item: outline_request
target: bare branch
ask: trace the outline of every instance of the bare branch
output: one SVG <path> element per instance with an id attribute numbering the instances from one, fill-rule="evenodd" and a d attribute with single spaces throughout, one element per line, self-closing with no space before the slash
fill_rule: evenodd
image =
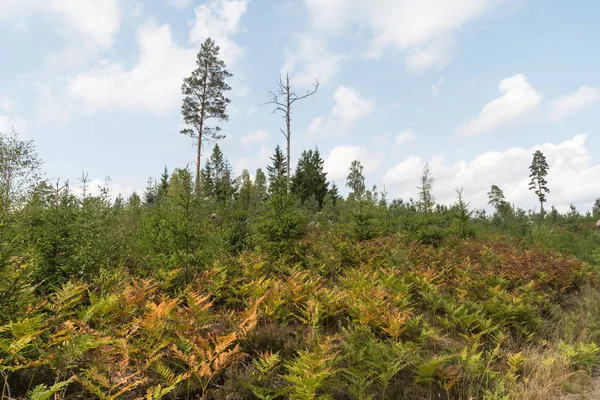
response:
<path id="1" fill-rule="evenodd" d="M 291 103 L 293 103 L 299 100 L 302 100 L 310 96 L 311 96 L 317 92 L 319 86 L 319 82 L 318 79 L 315 79 L 315 81 L 313 85 L 313 89 L 312 90 L 308 90 L 306 94 L 302 96 L 298 97 L 294 97 L 291 101 Z"/>

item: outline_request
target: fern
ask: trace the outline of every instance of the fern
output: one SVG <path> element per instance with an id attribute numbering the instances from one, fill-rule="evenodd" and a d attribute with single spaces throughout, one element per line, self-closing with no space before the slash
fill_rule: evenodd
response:
<path id="1" fill-rule="evenodd" d="M 37 385 L 31 390 L 27 394 L 27 400 L 47 400 L 59 392 L 65 390 L 67 386 L 73 382 L 74 378 L 70 378 L 70 379 L 56 383 L 50 387 L 44 384 Z"/>
<path id="2" fill-rule="evenodd" d="M 314 351 L 299 351 L 298 356 L 293 360 L 285 364 L 287 373 L 282 377 L 292 385 L 288 389 L 290 400 L 310 400 L 318 398 L 317 391 L 324 386 L 326 381 L 330 378 L 337 372 L 334 368 L 338 360 L 337 353 L 332 349 L 333 338 L 328 338 L 324 342 L 319 344 Z"/>

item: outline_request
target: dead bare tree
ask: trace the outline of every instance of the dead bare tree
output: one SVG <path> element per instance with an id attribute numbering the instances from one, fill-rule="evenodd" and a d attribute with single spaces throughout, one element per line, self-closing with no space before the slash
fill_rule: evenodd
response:
<path id="1" fill-rule="evenodd" d="M 271 100 L 263 104 L 273 105 L 274 107 L 272 113 L 281 112 L 286 124 L 286 130 L 280 129 L 286 139 L 287 161 L 287 179 L 289 184 L 290 176 L 290 167 L 291 163 L 290 156 L 291 126 L 291 117 L 292 107 L 295 102 L 306 99 L 317 92 L 319 85 L 318 79 L 315 79 L 312 90 L 308 90 L 305 95 L 299 96 L 293 91 L 293 89 L 287 72 L 284 80 L 280 75 L 278 84 L 278 88 L 277 92 L 269 91 L 269 93 Z"/>

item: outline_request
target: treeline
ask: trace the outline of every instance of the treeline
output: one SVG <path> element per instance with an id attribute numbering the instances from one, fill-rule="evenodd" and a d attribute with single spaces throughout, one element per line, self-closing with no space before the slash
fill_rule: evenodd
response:
<path id="1" fill-rule="evenodd" d="M 482 231 L 496 230 L 532 240 L 532 231 L 540 235 L 541 224 L 561 226 L 563 231 L 576 233 L 600 217 L 600 199 L 591 213 L 581 216 L 573 206 L 567 214 L 561 214 L 553 207 L 550 212 L 537 214 L 513 207 L 506 201 L 500 188 L 493 184 L 489 194 L 494 213 L 471 209 L 460 189 L 453 205 L 436 204 L 433 194 L 433 180 L 430 169 L 426 166 L 420 179 L 417 200 L 390 199 L 375 187 L 368 190 L 360 161 L 352 162 L 346 182 L 349 192 L 346 198 L 340 195 L 336 184 L 328 182 L 319 149 L 303 151 L 291 178 L 287 180 L 287 160 L 280 148 L 276 148 L 265 173 L 259 168 L 252 178 L 247 170 L 235 178 L 227 160 L 217 144 L 201 172 L 197 187 L 193 173 L 186 169 L 164 170 L 159 180 L 150 180 L 141 196 L 134 192 L 128 199 L 111 194 L 108 187 L 100 187 L 93 196 L 87 177 L 83 175 L 77 188 L 59 180 L 53 183 L 41 179 L 41 164 L 32 141 L 22 141 L 15 134 L 0 136 L 2 160 L 1 203 L 2 263 L 5 269 L 18 256 L 27 268 L 27 283 L 36 282 L 37 290 L 47 291 L 73 278 L 102 285 L 108 268 L 125 266 L 141 277 L 167 274 L 179 269 L 182 283 L 189 282 L 194 273 L 204 269 L 224 254 L 238 254 L 245 251 L 259 251 L 275 258 L 299 259 L 303 252 L 302 241 L 309 231 L 334 231 L 352 240 L 361 241 L 400 232 L 410 240 L 438 246 L 451 237 L 470 238 Z M 586 244 L 580 240 L 576 243 L 563 242 L 564 250 L 585 258 L 587 253 L 575 248 Z M 2 297 L 17 295 L 18 291 L 5 290 Z M 10 288 L 17 288 L 16 282 L 4 279 Z"/>

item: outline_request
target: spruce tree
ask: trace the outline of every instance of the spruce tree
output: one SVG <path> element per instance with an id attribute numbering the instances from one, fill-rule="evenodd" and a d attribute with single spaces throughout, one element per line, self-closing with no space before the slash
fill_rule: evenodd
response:
<path id="1" fill-rule="evenodd" d="M 328 191 L 328 183 L 326 180 L 326 174 L 323 169 L 324 161 L 321 157 L 317 147 L 315 150 L 303 151 L 297 165 L 296 171 L 292 180 L 292 190 L 304 204 L 310 199 L 314 199 L 318 204 L 320 210 L 323 206 L 323 201 Z"/>
<path id="2" fill-rule="evenodd" d="M 232 89 L 224 80 L 232 76 L 226 69 L 226 65 L 219 57 L 219 48 L 212 39 L 208 38 L 202 45 L 197 57 L 196 63 L 197 67 L 184 81 L 182 88 L 183 99 L 182 112 L 184 122 L 192 128 L 182 129 L 181 133 L 189 136 L 197 141 L 196 178 L 196 191 L 199 192 L 200 186 L 200 160 L 203 141 L 218 140 L 224 137 L 219 126 L 209 127 L 206 121 L 213 119 L 223 122 L 228 120 L 227 107 L 230 101 L 223 93 Z"/>
<path id="3" fill-rule="evenodd" d="M 218 144 L 215 144 L 213 151 L 201 174 L 204 192 L 208 196 L 214 196 L 221 201 L 227 201 L 232 197 L 234 185 L 232 181 L 231 173 L 231 169 Z"/>
<path id="4" fill-rule="evenodd" d="M 543 153 L 538 149 L 533 155 L 532 163 L 530 166 L 530 176 L 531 180 L 529 184 L 529 190 L 533 190 L 538 197 L 540 204 L 540 210 L 541 214 L 544 214 L 544 209 L 543 205 L 546 201 L 546 194 L 550 192 L 547 186 L 546 176 L 547 176 L 549 167 L 546 159 Z"/>
<path id="5" fill-rule="evenodd" d="M 337 202 L 337 201 L 341 199 L 337 185 L 333 182 L 330 189 L 329 190 L 329 194 L 331 198 L 333 206 L 334 205 L 335 206 Z"/>
<path id="6" fill-rule="evenodd" d="M 269 194 L 272 196 L 282 195 L 287 193 L 287 161 L 279 145 L 277 145 L 274 153 L 271 158 L 272 164 L 267 167 L 269 182 Z"/>

